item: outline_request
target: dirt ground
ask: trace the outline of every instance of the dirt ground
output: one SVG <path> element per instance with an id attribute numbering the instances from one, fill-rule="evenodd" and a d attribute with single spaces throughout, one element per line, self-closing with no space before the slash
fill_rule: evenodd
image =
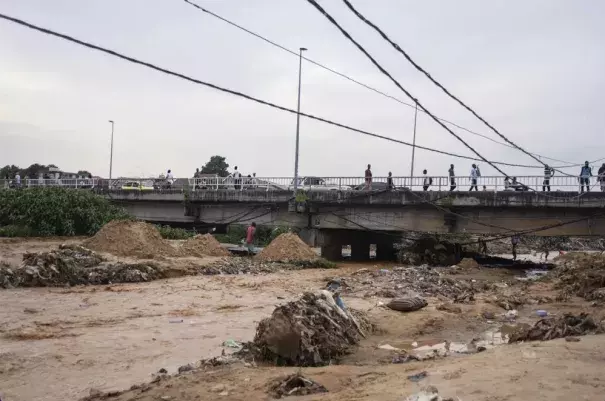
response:
<path id="1" fill-rule="evenodd" d="M 339 269 L 290 271 L 256 276 L 204 276 L 182 277 L 145 283 L 102 286 L 0 290 L 0 398 L 4 401 L 38 401 L 77 400 L 95 391 L 118 391 L 152 381 L 154 374 L 164 367 L 171 376 L 183 365 L 232 351 L 222 346 L 225 340 L 247 341 L 253 338 L 258 320 L 270 315 L 276 305 L 297 298 L 303 291 L 321 288 L 333 277 L 347 277 L 360 268 L 376 269 L 393 267 L 393 264 L 343 264 Z M 333 366 L 301 369 L 303 373 L 326 387 L 329 393 L 297 397 L 301 400 L 401 400 L 427 385 L 435 385 L 443 396 L 477 401 L 534 400 L 584 400 L 601 399 L 605 387 L 601 372 L 604 361 L 605 335 L 585 336 L 578 342 L 567 342 L 563 339 L 515 345 L 501 345 L 474 355 L 457 355 L 430 361 L 392 364 L 393 351 L 377 348 L 386 344 L 401 349 L 411 349 L 414 342 L 422 346 L 448 341 L 464 343 L 500 330 L 503 324 L 498 317 L 488 320 L 483 316 L 486 311 L 498 316 L 506 312 L 479 295 L 475 303 L 459 304 L 461 314 L 436 309 L 442 300 L 429 298 L 429 306 L 419 311 L 405 314 L 377 306 L 383 299 L 359 294 L 344 295 L 346 305 L 367 311 L 380 330 L 364 340 L 355 351 Z M 266 391 L 269 380 L 297 371 L 293 368 L 255 367 L 234 364 L 176 375 L 111 398 L 118 401 L 195 400 L 270 400 Z M 577 298 L 564 303 L 526 305 L 520 308 L 517 321 L 531 323 L 537 320 L 536 309 L 545 309 L 550 313 L 577 312 L 602 313 L 601 309 Z M 66 241 L 4 240 L 0 242 L 0 258 L 16 264 L 25 250 L 45 250 Z M 505 270 L 477 270 L 453 276 L 497 283 L 514 282 L 513 274 Z M 531 293 L 554 297 L 555 293 L 547 282 L 531 286 Z M 416 384 L 406 376 L 425 371 L 429 375 Z"/>

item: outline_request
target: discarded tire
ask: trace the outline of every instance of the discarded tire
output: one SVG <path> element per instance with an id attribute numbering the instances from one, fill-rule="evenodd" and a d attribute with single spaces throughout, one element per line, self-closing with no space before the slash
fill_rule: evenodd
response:
<path id="1" fill-rule="evenodd" d="M 426 307 L 428 303 L 425 299 L 418 297 L 412 298 L 404 298 L 394 299 L 387 304 L 386 306 L 391 309 L 398 311 L 405 312 L 410 312 L 418 310 Z"/>

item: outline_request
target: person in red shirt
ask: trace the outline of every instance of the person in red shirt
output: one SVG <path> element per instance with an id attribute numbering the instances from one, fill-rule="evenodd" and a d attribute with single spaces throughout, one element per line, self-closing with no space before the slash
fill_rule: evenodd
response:
<path id="1" fill-rule="evenodd" d="M 256 223 L 252 222 L 250 226 L 247 228 L 246 235 L 246 246 L 249 254 L 251 254 L 255 245 L 253 245 L 256 228 Z"/>

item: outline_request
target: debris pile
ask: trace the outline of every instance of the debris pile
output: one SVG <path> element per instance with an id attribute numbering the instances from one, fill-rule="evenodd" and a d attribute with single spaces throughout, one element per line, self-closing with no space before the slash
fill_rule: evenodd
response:
<path id="1" fill-rule="evenodd" d="M 462 253 L 462 246 L 455 242 L 448 241 L 432 235 L 426 235 L 413 239 L 404 239 L 398 254 L 398 261 L 403 264 L 416 266 L 426 264 L 433 266 L 450 266 L 458 262 Z"/>
<path id="2" fill-rule="evenodd" d="M 557 317 L 551 317 L 542 319 L 535 323 L 533 327 L 523 331 L 514 333 L 510 336 L 509 343 L 524 341 L 543 341 L 572 336 L 581 336 L 589 334 L 599 334 L 605 332 L 605 328 L 601 322 L 597 323 L 593 317 L 585 313 L 582 313 L 576 316 L 572 314 L 567 314 Z"/>
<path id="3" fill-rule="evenodd" d="M 85 241 L 83 245 L 88 248 L 100 252 L 106 252 L 118 256 L 134 257 L 146 259 L 152 259 L 158 256 L 177 256 L 177 250 L 164 240 L 155 226 L 147 223 L 134 221 L 123 220 L 121 221 L 112 221 L 104 226 L 91 238 Z"/>
<path id="4" fill-rule="evenodd" d="M 298 301 L 293 301 L 277 307 L 273 312 L 271 317 L 263 320 L 259 323 L 253 343 L 247 344 L 242 352 L 250 352 L 259 360 L 269 361 L 278 365 L 301 366 L 322 366 L 330 364 L 332 360 L 349 352 L 352 346 L 356 345 L 365 334 L 372 330 L 372 326 L 362 312 L 349 309 L 344 310 L 339 307 L 329 291 L 323 290 L 316 293 L 306 292 Z"/>
<path id="5" fill-rule="evenodd" d="M 222 247 L 218 241 L 210 234 L 205 234 L 203 235 L 197 235 L 192 238 L 185 241 L 180 248 L 183 256 L 194 256 L 198 257 L 211 256 L 229 256 L 230 254 L 228 250 Z"/>
<path id="6" fill-rule="evenodd" d="M 199 273 L 205 275 L 232 274 L 251 274 L 272 273 L 281 270 L 296 270 L 302 268 L 296 265 L 273 262 L 266 262 L 266 263 L 246 258 L 235 257 L 233 258 L 225 258 L 208 265 L 200 267 Z"/>
<path id="7" fill-rule="evenodd" d="M 418 267 L 396 267 L 391 270 L 379 271 L 371 271 L 367 269 L 360 270 L 347 279 L 348 293 L 363 292 L 365 297 L 377 296 L 393 298 L 400 297 L 409 297 L 411 293 L 423 296 L 443 296 L 451 299 L 458 303 L 473 301 L 475 292 L 479 290 L 474 287 L 474 283 L 470 280 L 453 279 L 442 274 L 437 270 L 425 265 Z"/>
<path id="8" fill-rule="evenodd" d="M 557 278 L 556 287 L 560 289 L 561 293 L 559 299 L 568 299 L 572 296 L 579 296 L 589 300 L 601 300 L 605 294 L 605 255 L 597 254 L 574 253 L 561 256 L 562 264 L 550 273 Z"/>
<path id="9" fill-rule="evenodd" d="M 167 277 L 165 269 L 153 262 L 139 263 L 114 263 L 106 261 L 103 257 L 93 251 L 78 245 L 61 245 L 58 249 L 46 252 L 34 253 L 26 253 L 23 257 L 23 265 L 17 268 L 10 268 L 10 266 L 0 266 L 0 284 L 3 288 L 18 287 L 39 287 L 90 284 L 106 284 L 124 282 L 143 282 Z"/>
<path id="10" fill-rule="evenodd" d="M 270 382 L 268 392 L 271 396 L 278 399 L 287 396 L 298 396 L 328 392 L 328 390 L 322 385 L 312 380 L 305 377 L 301 373 L 296 373 L 285 377 L 281 377 Z"/>
<path id="11" fill-rule="evenodd" d="M 438 389 L 434 386 L 427 386 L 422 388 L 420 392 L 414 394 L 406 397 L 404 401 L 454 401 L 454 398 L 444 398 L 439 395 Z M 460 400 L 457 397 L 456 400 Z"/>
<path id="12" fill-rule="evenodd" d="M 304 243 L 297 234 L 291 233 L 285 233 L 280 235 L 276 238 L 255 257 L 257 260 L 265 262 L 312 262 L 320 259 L 313 249 Z"/>
<path id="13" fill-rule="evenodd" d="M 407 298 L 400 298 L 391 300 L 386 306 L 393 310 L 404 312 L 410 312 L 422 309 L 428 305 L 427 301 L 425 299 L 418 297 L 411 297 Z"/>

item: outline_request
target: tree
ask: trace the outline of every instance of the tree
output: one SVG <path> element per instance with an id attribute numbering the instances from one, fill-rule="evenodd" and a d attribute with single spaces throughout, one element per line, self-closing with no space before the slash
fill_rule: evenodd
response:
<path id="1" fill-rule="evenodd" d="M 226 161 L 226 158 L 221 156 L 216 155 L 211 157 L 209 161 L 202 167 L 201 172 L 203 174 L 215 174 L 221 177 L 225 177 L 229 175 L 228 169 L 229 165 Z"/>
<path id="2" fill-rule="evenodd" d="M 12 179 L 16 174 L 16 173 L 20 171 L 19 167 L 15 165 L 6 165 L 0 169 L 0 179 L 5 179 L 8 175 L 9 179 Z"/>
<path id="3" fill-rule="evenodd" d="M 85 170 L 79 170 L 77 173 L 78 176 L 82 176 L 87 177 L 91 176 L 91 173 Z"/>

